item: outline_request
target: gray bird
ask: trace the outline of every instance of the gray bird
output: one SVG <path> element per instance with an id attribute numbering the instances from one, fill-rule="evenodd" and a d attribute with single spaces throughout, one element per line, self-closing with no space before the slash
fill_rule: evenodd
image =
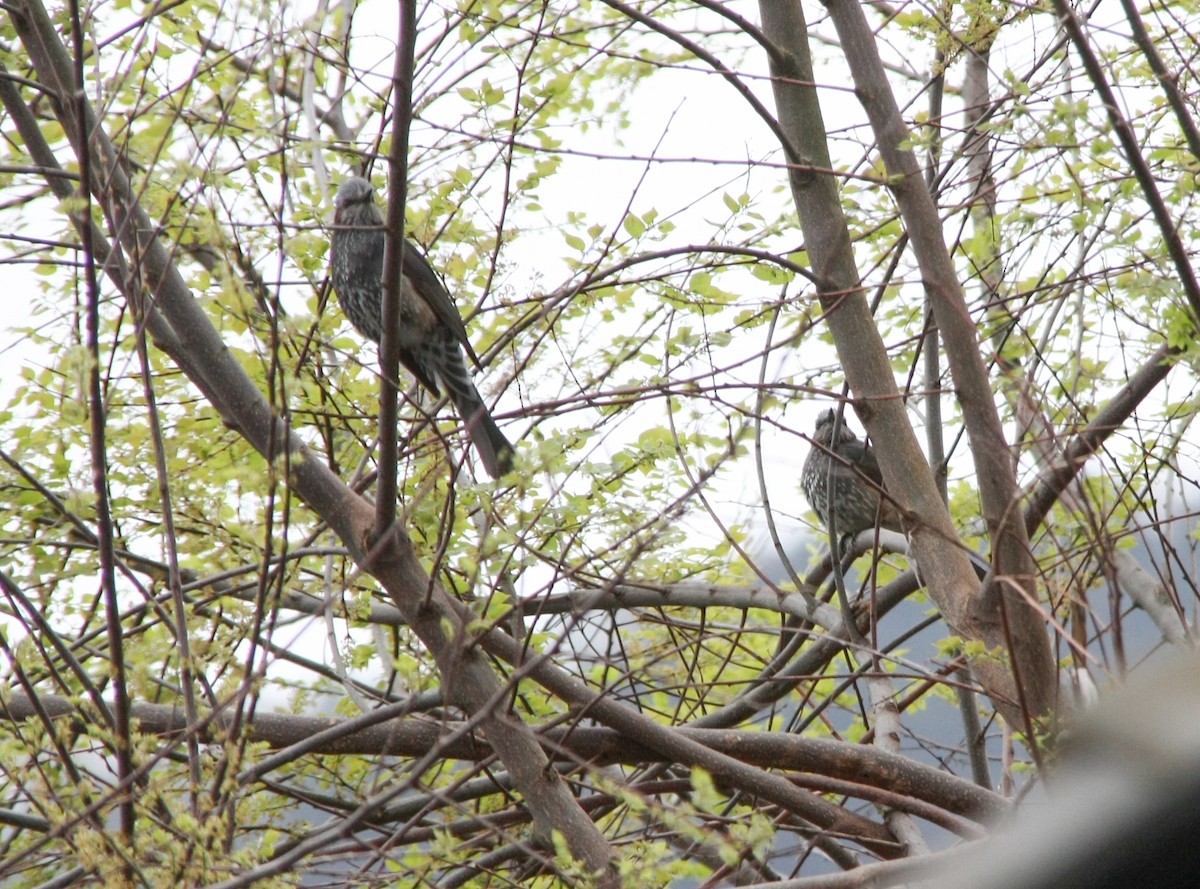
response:
<path id="1" fill-rule="evenodd" d="M 495 479 L 512 469 L 513 447 L 499 429 L 472 382 L 463 352 L 464 348 L 477 367 L 479 362 L 468 340 L 463 321 L 451 297 L 420 251 L 406 240 L 400 294 L 400 361 L 421 384 L 437 397 L 445 391 L 452 400 L 488 473 Z M 331 274 L 333 286 L 346 316 L 362 335 L 378 344 L 382 338 L 382 280 L 385 248 L 384 217 L 374 200 L 374 189 L 366 179 L 354 176 L 341 184 L 335 198 L 334 228 L 331 237 Z"/>
<path id="2" fill-rule="evenodd" d="M 843 422 L 834 441 L 836 413 L 827 409 L 818 419 L 812 438 L 813 443 L 802 470 L 801 483 L 806 499 L 827 529 L 834 520 L 839 541 L 854 536 L 863 530 L 879 527 L 903 533 L 899 512 L 891 501 L 881 496 L 883 480 L 876 457 L 871 447 L 857 438 Z"/>

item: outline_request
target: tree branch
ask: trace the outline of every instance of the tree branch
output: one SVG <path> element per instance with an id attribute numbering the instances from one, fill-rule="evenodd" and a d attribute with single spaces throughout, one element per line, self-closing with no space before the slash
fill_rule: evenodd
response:
<path id="1" fill-rule="evenodd" d="M 831 167 L 823 122 L 814 87 L 803 14 L 799 2 L 764 2 L 759 3 L 765 33 L 776 45 L 787 50 L 788 65 L 772 64 L 773 84 L 781 124 L 800 153 L 790 179 L 809 254 L 821 283 L 818 290 L 847 380 L 856 397 L 855 406 L 873 438 L 890 443 L 878 455 L 890 493 L 910 518 L 912 547 L 922 578 L 946 620 L 960 635 L 985 642 L 988 650 L 1011 652 L 1011 666 L 997 662 L 992 654 L 978 660 L 978 674 L 998 709 L 1014 724 L 1028 728 L 1028 714 L 1044 713 L 1054 700 L 1054 667 L 1040 613 L 1018 593 L 1005 590 L 1005 609 L 983 614 L 975 612 L 978 583 L 906 417 L 880 335 L 862 293 L 845 220 L 833 178 L 800 172 Z M 870 34 L 857 4 L 829 4 L 884 154 L 905 192 L 901 208 L 921 201 L 921 231 L 914 230 L 916 222 L 908 216 L 909 232 L 918 255 L 936 266 L 925 270 L 927 287 L 935 288 L 939 327 L 952 343 L 951 366 L 965 376 L 964 410 L 980 444 L 976 457 L 982 479 L 994 468 L 980 456 L 1000 451 L 1010 484 L 989 482 L 993 521 L 998 532 L 1012 524 L 1007 512 L 1015 502 L 1015 482 L 968 315 L 951 268 L 949 277 L 943 272 L 945 249 L 936 212 L 912 154 L 899 149 L 907 135 L 881 70 Z M 1022 530 L 1005 533 L 1005 566 L 1026 565 L 1016 578 L 1032 577 L 1032 566 Z M 1014 622 L 1012 634 L 1004 617 Z"/>
<path id="2" fill-rule="evenodd" d="M 1021 705 L 1018 726 L 1033 734 L 1029 718 L 1050 712 L 1056 697 L 1055 669 L 1034 582 L 1035 565 L 1017 505 L 1019 501 L 1013 461 L 1005 437 L 978 342 L 976 325 L 971 317 L 944 238 L 937 210 L 914 153 L 906 147 L 910 137 L 880 62 L 874 40 L 859 3 L 829 0 L 825 3 L 840 36 L 859 99 L 868 116 L 890 176 L 889 185 L 899 205 L 944 344 L 973 455 L 984 516 L 992 542 L 995 586 L 963 600 L 966 621 L 988 646 L 1010 652 L 1013 683 L 1008 690 Z M 881 453 L 881 465 L 890 484 L 892 478 Z"/>
<path id="3" fill-rule="evenodd" d="M 113 218 L 129 220 L 120 233 L 124 250 L 141 258 L 144 279 L 153 299 L 146 316 L 152 331 L 174 332 L 157 344 L 175 346 L 168 353 L 233 427 L 270 461 L 286 450 L 292 490 L 330 524 L 357 563 L 376 576 L 436 660 L 454 700 L 468 712 L 482 715 L 483 730 L 518 783 L 545 838 L 560 831 L 575 855 L 607 885 L 615 885 L 612 850 L 598 828 L 580 808 L 546 758 L 529 729 L 505 711 L 506 688 L 469 640 L 470 612 L 450 599 L 419 564 L 407 534 L 400 528 L 370 547 L 373 510 L 318 460 L 278 416 L 232 356 L 187 287 L 135 195 L 118 153 L 86 100 L 71 103 L 71 60 L 40 0 L 22 0 L 9 15 L 44 88 L 58 99 L 54 108 L 77 156 L 90 150 L 95 160 L 89 185 L 94 198 Z"/>
<path id="4" fill-rule="evenodd" d="M 875 747 L 780 732 L 738 731 L 681 727 L 669 731 L 756 768 L 803 772 L 880 789 L 902 796 L 912 796 L 959 816 L 983 822 L 999 817 L 1010 811 L 1009 804 L 996 794 L 945 771 Z M 351 719 L 259 713 L 245 726 L 251 740 L 278 752 L 240 773 L 238 783 L 245 785 L 306 754 L 334 755 L 343 754 L 420 757 L 435 749 L 449 758 L 479 763 L 494 755 L 493 748 L 482 739 L 457 732 L 456 722 L 405 716 L 413 702 L 403 701 Z M 615 764 L 636 765 L 672 761 L 663 753 L 612 728 L 574 725 L 539 728 L 538 741 L 555 762 L 573 764 L 583 761 L 597 767 Z M 131 712 L 143 733 L 171 738 L 193 733 L 202 744 L 221 743 L 234 716 L 226 711 L 202 713 L 200 724 L 191 723 L 177 706 L 136 702 Z M 28 695 L 16 694 L 0 705 L 0 717 L 13 723 L 36 717 L 39 708 L 55 720 L 79 718 L 78 708 L 69 698 L 39 694 L 36 704 Z"/>

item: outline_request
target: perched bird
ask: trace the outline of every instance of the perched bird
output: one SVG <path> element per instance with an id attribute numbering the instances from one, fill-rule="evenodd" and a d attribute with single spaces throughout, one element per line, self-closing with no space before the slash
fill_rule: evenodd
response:
<path id="1" fill-rule="evenodd" d="M 883 480 L 874 452 L 869 445 L 861 441 L 842 422 L 835 442 L 834 433 L 838 418 L 832 409 L 820 414 L 812 438 L 812 446 L 802 469 L 801 484 L 809 504 L 827 528 L 835 521 L 838 540 L 857 535 L 860 531 L 878 526 L 902 533 L 900 516 L 895 504 L 881 496 Z"/>
<path id="2" fill-rule="evenodd" d="M 470 345 L 462 318 L 440 279 L 417 248 L 407 241 L 404 249 L 399 311 L 400 361 L 427 390 L 439 397 L 444 390 L 453 402 L 488 473 L 496 479 L 512 468 L 513 448 L 498 427 L 472 382 L 463 354 L 464 348 L 476 365 L 480 364 Z M 382 280 L 386 239 L 382 211 L 375 205 L 373 188 L 365 178 L 352 177 L 341 184 L 335 198 L 334 228 L 331 238 L 331 273 L 333 286 L 345 314 L 362 335 L 378 344 L 382 339 Z"/>

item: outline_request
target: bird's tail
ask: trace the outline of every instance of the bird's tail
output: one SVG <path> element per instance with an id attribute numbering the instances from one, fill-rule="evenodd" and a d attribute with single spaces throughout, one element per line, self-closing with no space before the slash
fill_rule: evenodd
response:
<path id="1" fill-rule="evenodd" d="M 456 406 L 467 428 L 468 434 L 491 478 L 499 478 L 511 470 L 514 453 L 513 447 L 501 431 L 473 386 L 471 393 L 455 397 Z"/>
<path id="2" fill-rule="evenodd" d="M 433 344 L 441 347 L 437 360 L 413 369 L 418 378 L 420 369 L 429 377 L 436 377 L 440 387 L 431 387 L 436 394 L 445 393 L 449 395 L 487 471 L 492 478 L 499 478 L 512 468 L 514 449 L 498 427 L 473 383 L 457 341 L 447 336 Z"/>

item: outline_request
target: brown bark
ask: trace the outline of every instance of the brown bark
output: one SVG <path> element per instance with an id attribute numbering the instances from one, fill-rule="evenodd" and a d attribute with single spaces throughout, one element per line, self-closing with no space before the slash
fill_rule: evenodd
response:
<path id="1" fill-rule="evenodd" d="M 864 297 L 834 179 L 823 172 L 832 168 L 815 88 L 803 14 L 799 2 L 761 2 L 763 29 L 778 51 L 772 58 L 773 84 L 781 126 L 787 137 L 792 191 L 818 284 L 818 293 L 861 419 L 873 438 L 890 443 L 877 454 L 888 488 L 907 516 L 912 549 L 922 578 L 949 625 L 966 639 L 983 642 L 989 651 L 972 664 L 997 708 L 1018 728 L 1031 730 L 1030 717 L 1049 713 L 1055 700 L 1055 671 L 1043 618 L 1033 588 L 1033 563 L 1020 514 L 1013 468 L 970 317 L 946 249 L 936 209 L 913 154 L 902 147 L 909 137 L 886 81 L 859 3 L 827 3 L 840 34 L 862 103 L 867 110 L 930 295 L 960 399 L 979 476 L 985 515 L 992 536 L 996 576 L 1002 580 L 998 597 L 984 597 L 907 419 L 883 343 Z"/>
<path id="2" fill-rule="evenodd" d="M 293 491 L 328 522 L 345 544 L 355 561 L 378 579 L 437 662 L 453 700 L 467 712 L 476 716 L 485 734 L 516 781 L 544 838 L 561 832 L 573 854 L 601 878 L 601 885 L 617 885 L 613 849 L 550 764 L 529 727 L 505 712 L 506 687 L 472 644 L 467 627 L 469 617 L 421 567 L 406 532 L 398 526 L 372 545 L 373 508 L 332 473 L 290 430 L 231 356 L 213 326 L 190 293 L 165 246 L 154 236 L 155 228 L 138 203 L 119 154 L 86 101 L 74 96 L 71 59 L 39 0 L 25 0 L 10 11 L 10 17 L 44 89 L 56 99 L 55 109 L 76 155 L 90 157 L 91 181 L 85 184 L 121 236 L 121 245 L 131 265 L 140 266 L 140 280 L 150 294 L 147 323 L 155 340 L 205 394 L 226 420 L 274 465 L 285 467 Z M 115 276 L 127 299 L 141 298 L 129 290 L 133 276 Z"/>

